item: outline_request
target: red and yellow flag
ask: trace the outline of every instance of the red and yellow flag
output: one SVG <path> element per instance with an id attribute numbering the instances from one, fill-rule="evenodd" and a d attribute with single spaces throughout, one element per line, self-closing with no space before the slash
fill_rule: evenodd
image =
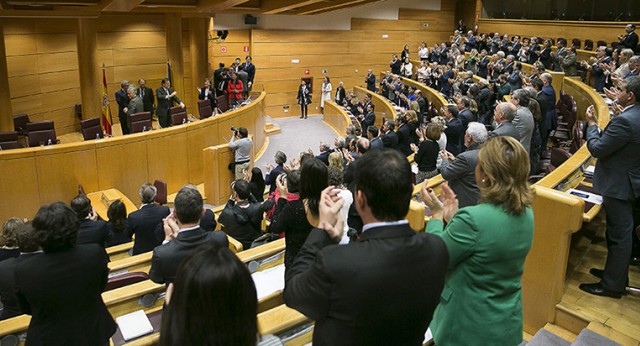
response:
<path id="1" fill-rule="evenodd" d="M 104 65 L 103 66 L 103 84 L 102 107 L 102 121 L 104 130 L 107 135 L 112 135 L 112 123 L 113 123 L 109 105 L 109 100 L 108 96 L 107 87 L 106 77 Z"/>

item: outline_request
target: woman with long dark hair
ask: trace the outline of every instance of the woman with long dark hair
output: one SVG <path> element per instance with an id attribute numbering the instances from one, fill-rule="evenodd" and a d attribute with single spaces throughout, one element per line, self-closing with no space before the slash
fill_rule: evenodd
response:
<path id="1" fill-rule="evenodd" d="M 112 234 L 112 238 L 105 243 L 107 247 L 123 244 L 132 241 L 132 235 L 124 232 L 126 222 L 127 218 L 127 212 L 125 204 L 119 200 L 116 200 L 110 204 L 108 209 L 107 214 L 109 220 L 108 225 Z"/>
<path id="2" fill-rule="evenodd" d="M 255 286 L 247 267 L 228 249 L 211 243 L 202 247 L 183 262 L 178 271 L 175 283 L 168 288 L 166 298 L 167 306 L 164 311 L 159 345 L 222 345 L 255 346 L 258 339 L 257 315 L 257 295 Z"/>
<path id="3" fill-rule="evenodd" d="M 264 201 L 265 180 L 262 173 L 261 169 L 255 166 L 251 171 L 249 180 L 251 193 L 259 203 Z"/>

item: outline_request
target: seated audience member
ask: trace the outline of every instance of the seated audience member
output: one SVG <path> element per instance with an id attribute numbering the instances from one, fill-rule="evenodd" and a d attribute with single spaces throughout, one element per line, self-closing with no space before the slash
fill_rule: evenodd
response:
<path id="1" fill-rule="evenodd" d="M 107 265 L 109 258 L 104 249 L 96 243 L 78 244 L 78 239 L 80 223 L 76 212 L 60 201 L 52 204 L 41 207 L 32 222 L 34 233 L 44 253 L 19 262 L 15 268 L 15 288 L 19 306 L 23 312 L 32 316 L 27 332 L 26 345 L 106 345 L 116 330 L 116 324 L 106 307 L 101 295 L 107 283 L 109 270 Z"/>
<path id="2" fill-rule="evenodd" d="M 478 150 L 479 146 L 487 140 L 488 136 L 485 126 L 476 122 L 470 122 L 464 138 L 464 143 L 467 149 L 456 157 L 449 152 L 444 152 L 440 154 L 443 160 L 440 169 L 441 174 L 448 184 L 458 197 L 460 208 L 478 204 L 479 191 L 475 175 L 475 169 L 477 164 Z"/>
<path id="3" fill-rule="evenodd" d="M 159 344 L 163 346 L 184 345 L 226 345 L 255 346 L 258 339 L 257 312 L 257 295 L 255 285 L 247 268 L 229 249 L 213 245 L 207 245 L 201 247 L 186 259 L 179 268 L 175 282 L 167 291 Z"/>
<path id="4" fill-rule="evenodd" d="M 275 165 L 277 166 L 273 167 L 269 164 L 266 165 L 266 171 L 265 184 L 270 186 L 269 193 L 273 193 L 276 189 L 276 180 L 280 174 L 284 173 L 284 165 L 287 160 L 286 154 L 281 151 L 277 151 L 274 157 Z"/>
<path id="5" fill-rule="evenodd" d="M 236 180 L 233 185 L 233 193 L 219 217 L 219 222 L 224 225 L 224 232 L 232 237 L 242 243 L 244 250 L 250 248 L 253 241 L 261 235 L 261 225 L 263 217 L 263 212 L 261 204 L 252 196 L 249 184 L 246 180 Z"/>
<path id="6" fill-rule="evenodd" d="M 439 126 L 433 123 L 429 123 L 423 133 L 421 130 L 417 130 L 420 140 L 419 147 L 412 143 L 412 149 L 415 153 L 414 158 L 415 163 L 418 165 L 418 173 L 416 176 L 416 183 L 419 183 L 438 174 L 437 164 L 437 160 L 440 149 L 438 142 L 442 132 Z"/>
<path id="7" fill-rule="evenodd" d="M 519 139 L 519 134 L 515 126 L 512 122 L 516 114 L 516 106 L 511 103 L 505 102 L 501 102 L 495 107 L 494 114 L 494 119 L 497 125 L 493 131 L 489 135 L 490 137 L 503 136 L 510 136 L 514 138 Z"/>
<path id="8" fill-rule="evenodd" d="M 106 244 L 112 237 L 107 223 L 98 219 L 98 215 L 93 208 L 89 199 L 86 195 L 80 194 L 71 200 L 70 206 L 75 211 L 80 223 L 79 230 L 77 238 L 78 244 L 96 243 L 105 248 Z"/>
<path id="9" fill-rule="evenodd" d="M 0 262 L 10 258 L 18 257 L 20 253 L 20 250 L 17 244 L 16 237 L 16 232 L 19 227 L 26 222 L 24 220 L 16 217 L 14 217 L 9 219 L 3 224 L 2 231 L 0 235 Z"/>
<path id="10" fill-rule="evenodd" d="M 318 206 L 320 202 L 320 193 L 324 188 L 328 186 L 328 168 L 320 160 L 314 159 L 307 159 L 302 165 L 299 177 L 299 192 L 300 196 L 299 200 L 289 201 L 283 196 L 287 196 L 289 192 L 289 185 L 288 181 L 290 177 L 281 176 L 277 181 L 280 197 L 277 202 L 276 210 L 271 220 L 271 227 L 272 233 L 285 234 L 286 247 L 285 256 L 285 267 L 290 268 L 296 256 L 312 228 L 317 224 L 318 212 Z"/>
<path id="11" fill-rule="evenodd" d="M 217 226 L 217 222 L 215 218 L 215 215 L 211 209 L 205 208 L 205 212 L 200 220 L 200 227 L 206 232 L 214 232 Z M 163 223 L 160 223 L 156 228 L 156 238 L 161 240 L 164 239 Z"/>
<path id="12" fill-rule="evenodd" d="M 387 120 L 382 126 L 382 130 L 380 134 L 383 144 L 384 148 L 398 149 L 398 136 L 394 131 L 395 127 L 395 123 L 391 120 Z"/>
<path id="13" fill-rule="evenodd" d="M 255 199 L 259 202 L 264 202 L 264 193 L 266 184 L 261 169 L 258 167 L 254 167 L 250 172 L 249 181 L 251 193 Z"/>
<path id="14" fill-rule="evenodd" d="M 343 202 L 338 196 L 339 190 L 329 187 L 323 190 L 320 198 L 318 227 L 312 230 L 294 262 L 285 275 L 284 301 L 287 305 L 315 321 L 313 345 L 421 345 L 443 288 L 448 257 L 444 242 L 434 235 L 413 232 L 405 218 L 408 211 L 413 188 L 410 165 L 404 156 L 395 150 L 382 149 L 369 152 L 359 159 L 356 169 L 356 207 L 365 225 L 359 239 L 346 245 L 335 246 L 342 238 L 344 221 L 339 213 Z"/>
<path id="15" fill-rule="evenodd" d="M 458 117 L 458 110 L 457 106 L 453 105 L 449 105 L 441 109 L 446 120 L 446 127 L 444 131 L 447 138 L 446 150 L 455 156 L 462 152 L 462 148 L 459 146 L 462 142 L 461 138 L 464 136 L 465 131 L 462 122 Z"/>
<path id="16" fill-rule="evenodd" d="M 228 240 L 225 234 L 219 231 L 207 232 L 199 226 L 200 220 L 205 212 L 202 196 L 194 185 L 185 185 L 178 191 L 174 203 L 174 211 L 162 221 L 165 234 L 165 239 L 162 244 L 154 249 L 149 274 L 150 279 L 157 283 L 170 283 L 174 281 L 178 267 L 182 261 L 193 253 L 197 247 L 204 244 L 213 243 L 221 247 L 228 247 Z"/>
<path id="17" fill-rule="evenodd" d="M 521 343 L 523 326 L 521 281 L 526 257 L 532 245 L 533 233 L 533 213 L 531 204 L 535 195 L 528 182 L 529 172 L 528 154 L 516 139 L 503 136 L 490 139 L 479 151 L 476 180 L 480 189 L 481 203 L 476 206 L 458 209 L 456 195 L 447 185 L 442 186 L 442 202 L 424 185 L 421 193 L 422 199 L 432 212 L 432 220 L 427 224 L 426 232 L 436 234 L 444 240 L 449 254 L 449 264 L 445 288 L 448 293 L 444 295 L 433 317 L 430 327 L 433 333 L 435 343 L 439 345 L 516 345 Z"/>
<path id="18" fill-rule="evenodd" d="M 31 223 L 23 223 L 18 226 L 15 231 L 16 242 L 20 251 L 19 256 L 10 258 L 0 262 L 0 299 L 3 307 L 0 311 L 0 321 L 23 314 L 23 312 L 18 305 L 14 287 L 15 280 L 14 275 L 15 266 L 20 262 L 30 258 L 35 255 L 41 254 L 39 243 L 35 237 Z"/>
<path id="19" fill-rule="evenodd" d="M 125 229 L 127 218 L 127 212 L 125 204 L 119 200 L 116 200 L 110 204 L 107 213 L 109 220 L 108 224 L 111 235 L 112 233 L 112 238 L 107 242 L 106 246 L 108 247 L 122 244 L 126 243 L 131 242 L 131 234 L 125 233 Z"/>
<path id="20" fill-rule="evenodd" d="M 332 152 L 329 144 L 327 143 L 321 142 L 319 148 L 320 152 L 315 158 L 319 160 L 328 166 L 329 165 L 328 158 L 329 156 Z"/>
<path id="21" fill-rule="evenodd" d="M 157 189 L 153 184 L 146 183 L 141 186 L 139 194 L 141 199 L 142 205 L 139 210 L 134 212 L 129 215 L 126 224 L 126 233 L 130 235 L 135 235 L 134 246 L 133 244 L 132 254 L 135 255 L 151 251 L 157 246 L 161 244 L 162 241 L 156 237 L 155 231 L 159 224 L 162 224 L 162 220 L 171 213 L 168 207 L 159 205 L 155 203 L 155 198 L 157 194 Z"/>

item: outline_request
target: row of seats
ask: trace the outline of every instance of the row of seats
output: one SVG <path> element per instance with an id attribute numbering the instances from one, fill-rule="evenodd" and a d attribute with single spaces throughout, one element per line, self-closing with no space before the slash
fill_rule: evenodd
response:
<path id="1" fill-rule="evenodd" d="M 563 37 L 556 38 L 543 38 L 543 40 L 550 39 L 552 44 L 554 47 L 557 41 L 563 41 L 567 42 L 568 47 L 570 42 L 576 49 L 580 49 L 588 51 L 592 51 L 596 48 L 602 46 L 609 47 L 613 49 L 617 48 L 620 44 L 620 42 L 612 42 L 609 44 L 603 40 L 598 40 L 596 41 L 589 39 L 584 39 L 584 47 L 582 47 L 582 40 L 575 38 L 568 40 Z M 525 37 L 519 35 L 522 41 Z M 594 46 L 594 41 L 596 44 Z"/>

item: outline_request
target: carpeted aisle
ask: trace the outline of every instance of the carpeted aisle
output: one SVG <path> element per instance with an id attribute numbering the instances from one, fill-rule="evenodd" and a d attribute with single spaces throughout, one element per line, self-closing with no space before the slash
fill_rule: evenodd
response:
<path id="1" fill-rule="evenodd" d="M 322 115 L 313 115 L 304 120 L 297 117 L 283 118 L 277 118 L 273 119 L 273 124 L 281 128 L 281 133 L 269 136 L 269 144 L 264 154 L 256 161 L 255 166 L 265 171 L 265 165 L 268 163 L 274 164 L 274 155 L 279 150 L 284 152 L 289 160 L 294 157 L 298 160 L 300 152 L 305 151 L 311 148 L 316 156 L 319 152 L 319 147 L 320 141 L 329 142 L 332 147 L 333 142 L 337 134 L 328 126 L 322 120 Z"/>

